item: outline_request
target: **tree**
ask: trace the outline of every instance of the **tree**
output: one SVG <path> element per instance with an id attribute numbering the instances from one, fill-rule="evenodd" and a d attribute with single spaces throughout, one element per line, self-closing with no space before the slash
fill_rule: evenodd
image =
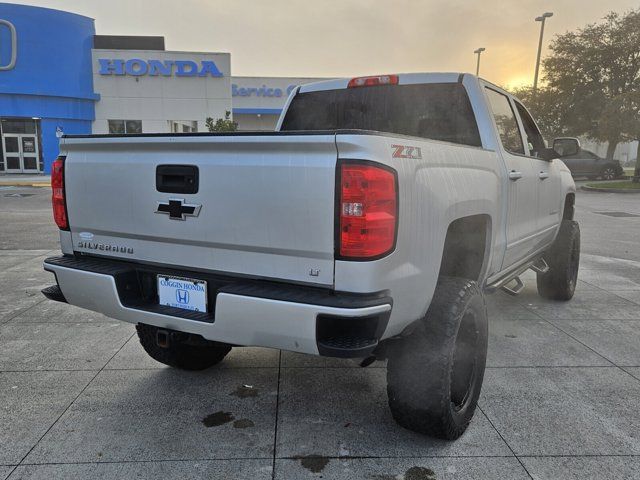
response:
<path id="1" fill-rule="evenodd" d="M 566 130 L 575 134 L 583 134 L 596 140 L 608 142 L 607 158 L 612 160 L 617 144 L 624 139 L 625 133 L 620 131 L 616 117 L 602 114 L 616 97 L 640 90 L 640 8 L 622 15 L 612 12 L 607 15 L 601 23 L 591 24 L 574 32 L 569 32 L 555 37 L 550 46 L 551 54 L 543 61 L 546 86 L 562 103 L 562 119 L 566 124 Z"/>
<path id="2" fill-rule="evenodd" d="M 636 155 L 636 164 L 634 181 L 638 181 L 637 177 L 640 172 L 640 91 L 633 91 L 615 97 L 606 107 L 602 113 L 601 120 L 613 130 L 620 132 L 620 136 L 623 141 L 631 141 L 638 140 L 638 145 Z"/>
<path id="3" fill-rule="evenodd" d="M 232 132 L 237 130 L 238 124 L 230 119 L 231 113 L 230 111 L 225 111 L 225 118 L 219 118 L 214 122 L 213 117 L 207 117 L 205 123 L 206 126 L 209 132 Z"/>
<path id="4" fill-rule="evenodd" d="M 528 86 L 515 89 L 513 93 L 521 100 L 534 117 L 544 137 L 548 140 L 561 136 L 575 136 L 582 133 L 570 130 L 570 122 L 567 121 L 569 114 L 566 103 L 559 92 L 546 87 L 540 87 L 534 92 L 532 87 Z"/>

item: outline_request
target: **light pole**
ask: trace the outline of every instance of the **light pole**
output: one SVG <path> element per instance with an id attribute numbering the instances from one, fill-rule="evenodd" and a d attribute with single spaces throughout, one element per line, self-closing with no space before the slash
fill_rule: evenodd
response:
<path id="1" fill-rule="evenodd" d="M 477 61 L 476 76 L 480 75 L 479 74 L 480 63 L 480 59 L 481 53 L 485 51 L 486 49 L 483 47 L 477 48 L 479 49 L 474 50 L 474 54 L 477 54 Z"/>
<path id="2" fill-rule="evenodd" d="M 537 85 L 538 79 L 540 62 L 544 30 L 545 22 L 546 18 L 549 18 L 553 16 L 553 12 L 545 12 L 543 15 L 535 18 L 535 22 L 541 22 L 541 26 L 537 56 L 535 71 L 533 89 L 534 94 L 537 89 Z"/>

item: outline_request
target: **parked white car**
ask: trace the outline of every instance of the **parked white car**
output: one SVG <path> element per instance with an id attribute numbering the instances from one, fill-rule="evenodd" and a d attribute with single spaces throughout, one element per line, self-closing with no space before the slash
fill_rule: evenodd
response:
<path id="1" fill-rule="evenodd" d="M 569 170 L 544 141 L 532 117 L 518 100 L 494 85 L 467 73 L 388 75 L 328 81 L 301 86 L 292 92 L 275 132 L 65 136 L 61 142 L 61 153 L 52 175 L 54 216 L 60 229 L 62 256 L 47 259 L 43 267 L 55 275 L 57 284 L 43 291 L 48 297 L 136 324 L 142 346 L 156 360 L 181 369 L 204 369 L 221 361 L 233 346 L 263 346 L 316 355 L 362 358 L 364 366 L 375 358 L 388 358 L 388 397 L 393 417 L 406 428 L 451 440 L 463 434 L 474 413 L 483 378 L 487 346 L 487 316 L 483 294 L 503 287 L 515 294 L 522 287 L 518 275 L 530 268 L 538 272 L 538 292 L 549 299 L 568 300 L 574 295 L 579 261 L 579 227 L 573 219 L 575 187 Z M 571 154 L 578 141 L 563 139 L 563 153 Z"/>

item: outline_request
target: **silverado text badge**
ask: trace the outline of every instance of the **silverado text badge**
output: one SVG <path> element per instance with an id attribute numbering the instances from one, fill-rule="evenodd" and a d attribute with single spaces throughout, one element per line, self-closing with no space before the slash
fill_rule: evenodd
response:
<path id="1" fill-rule="evenodd" d="M 109 252 L 122 253 L 133 254 L 134 252 L 133 248 L 120 245 L 100 243 L 81 240 L 77 245 L 78 248 L 82 248 L 92 250 Z"/>
<path id="2" fill-rule="evenodd" d="M 187 215 L 188 216 L 198 217 L 202 205 L 192 204 L 186 204 L 184 199 L 169 199 L 169 202 L 158 202 L 156 213 L 168 214 L 170 219 L 179 220 L 186 220 Z"/>

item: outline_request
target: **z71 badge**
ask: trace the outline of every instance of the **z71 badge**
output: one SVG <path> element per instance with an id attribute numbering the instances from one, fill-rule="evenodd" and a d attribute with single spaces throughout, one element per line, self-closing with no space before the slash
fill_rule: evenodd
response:
<path id="1" fill-rule="evenodd" d="M 392 158 L 422 159 L 421 150 L 419 147 L 410 146 L 402 145 L 390 145 L 393 150 L 392 154 Z"/>

